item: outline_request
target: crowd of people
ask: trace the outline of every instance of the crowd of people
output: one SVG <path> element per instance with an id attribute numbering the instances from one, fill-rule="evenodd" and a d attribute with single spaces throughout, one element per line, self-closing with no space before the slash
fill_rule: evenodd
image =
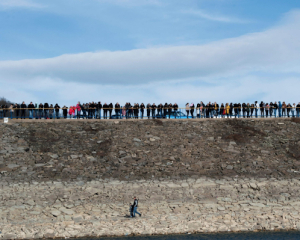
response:
<path id="1" fill-rule="evenodd" d="M 31 102 L 27 106 L 24 101 L 20 104 L 15 103 L 9 106 L 5 105 L 0 105 L 0 118 L 6 117 L 23 119 L 27 118 L 34 119 L 71 118 L 101 119 L 120 118 L 144 118 L 144 116 L 149 119 L 152 118 L 178 118 L 183 116 L 187 118 L 216 118 L 233 117 L 238 118 L 267 117 L 299 117 L 300 111 L 300 101 L 297 105 L 283 102 L 272 102 L 268 103 L 255 101 L 254 103 L 231 103 L 219 104 L 215 102 L 210 102 L 205 105 L 202 101 L 196 104 L 192 103 L 187 103 L 184 108 L 179 108 L 177 103 L 153 104 L 136 103 L 132 104 L 128 102 L 123 106 L 118 103 L 115 104 L 109 103 L 110 104 L 98 102 L 82 103 L 78 102 L 76 105 L 68 107 L 64 106 L 62 108 L 57 104 L 54 105 L 46 103 L 34 104 Z M 186 113 L 180 115 L 178 111 Z"/>

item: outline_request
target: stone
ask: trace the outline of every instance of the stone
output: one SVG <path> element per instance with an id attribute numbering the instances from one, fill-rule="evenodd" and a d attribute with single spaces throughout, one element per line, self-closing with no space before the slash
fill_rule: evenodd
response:
<path id="1" fill-rule="evenodd" d="M 62 214 L 61 213 L 61 212 L 57 210 L 52 210 L 51 213 L 53 216 L 57 217 Z"/>
<path id="2" fill-rule="evenodd" d="M 134 138 L 133 141 L 136 142 L 141 142 L 141 140 L 137 138 Z"/>
<path id="3" fill-rule="evenodd" d="M 21 167 L 19 165 L 15 164 L 8 164 L 7 167 L 11 169 Z"/>

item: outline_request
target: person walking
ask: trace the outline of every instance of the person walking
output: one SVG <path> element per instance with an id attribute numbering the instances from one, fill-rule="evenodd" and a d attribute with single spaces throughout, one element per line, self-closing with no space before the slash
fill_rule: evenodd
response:
<path id="1" fill-rule="evenodd" d="M 134 209 L 133 204 L 129 203 L 129 214 L 130 212 L 129 217 L 131 217 L 132 219 L 133 215 L 133 211 Z"/>
<path id="2" fill-rule="evenodd" d="M 142 214 L 137 211 L 138 205 L 138 200 L 135 196 L 134 198 L 133 209 L 133 216 L 134 218 L 136 213 L 140 215 L 140 218 Z"/>

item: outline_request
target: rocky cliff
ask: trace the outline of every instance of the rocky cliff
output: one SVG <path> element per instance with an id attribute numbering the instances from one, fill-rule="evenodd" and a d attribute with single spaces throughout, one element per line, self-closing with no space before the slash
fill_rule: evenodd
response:
<path id="1" fill-rule="evenodd" d="M 204 120 L 112 120 L 105 121 L 89 120 L 49 120 L 15 121 L 0 125 L 0 209 L 1 233 L 2 239 L 19 238 L 65 237 L 165 233 L 288 229 L 300 229 L 300 180 L 300 122 L 296 119 L 267 119 L 263 120 L 241 119 L 208 119 Z M 128 213 L 129 203 L 136 194 L 140 199 L 139 211 L 143 213 L 141 218 L 130 219 L 123 217 Z"/>

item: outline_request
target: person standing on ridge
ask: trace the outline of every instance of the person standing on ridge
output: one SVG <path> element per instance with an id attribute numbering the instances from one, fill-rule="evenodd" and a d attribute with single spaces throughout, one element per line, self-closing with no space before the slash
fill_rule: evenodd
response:
<path id="1" fill-rule="evenodd" d="M 140 107 L 140 111 L 141 115 L 140 118 L 143 119 L 144 117 L 144 112 L 145 106 L 142 102 L 141 104 Z"/>

